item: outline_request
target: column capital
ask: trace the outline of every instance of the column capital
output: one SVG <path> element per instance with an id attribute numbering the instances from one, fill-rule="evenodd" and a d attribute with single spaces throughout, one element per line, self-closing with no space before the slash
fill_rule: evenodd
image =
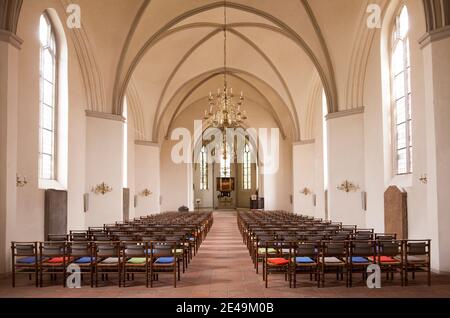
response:
<path id="1" fill-rule="evenodd" d="M 13 33 L 9 31 L 0 29 L 0 41 L 8 43 L 20 50 L 23 43 L 23 40 Z"/>

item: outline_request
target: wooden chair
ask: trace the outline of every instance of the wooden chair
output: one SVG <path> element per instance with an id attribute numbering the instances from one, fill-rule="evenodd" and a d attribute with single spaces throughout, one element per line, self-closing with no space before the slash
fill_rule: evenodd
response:
<path id="1" fill-rule="evenodd" d="M 312 280 L 314 276 L 317 281 L 318 261 L 318 249 L 320 242 L 309 242 L 302 242 L 293 244 L 293 254 L 291 258 L 290 271 L 290 287 L 297 287 L 297 274 L 310 274 L 310 280 Z"/>
<path id="2" fill-rule="evenodd" d="M 409 273 L 412 272 L 412 279 L 415 280 L 416 274 L 418 272 L 423 272 L 427 273 L 427 282 L 428 286 L 431 286 L 431 240 L 404 240 L 404 251 L 405 259 L 404 257 L 405 279 L 405 285 L 408 286 L 409 277 Z"/>
<path id="3" fill-rule="evenodd" d="M 72 260 L 68 255 L 67 246 L 67 242 L 59 241 L 52 241 L 48 242 L 40 242 L 39 245 L 40 256 L 39 260 L 40 276 L 40 287 L 44 286 L 43 285 L 43 273 L 49 274 L 52 280 L 56 279 L 57 274 L 61 274 L 63 282 L 63 286 L 66 288 L 67 266 Z"/>
<path id="4" fill-rule="evenodd" d="M 394 273 L 399 273 L 401 280 L 401 285 L 404 286 L 404 253 L 403 249 L 404 245 L 402 240 L 391 240 L 389 241 L 377 241 L 377 248 L 376 263 L 380 266 L 381 272 L 386 272 L 386 280 L 394 280 Z M 371 258 L 368 259 L 372 260 Z"/>
<path id="5" fill-rule="evenodd" d="M 70 242 L 68 245 L 68 251 L 69 259 L 73 259 L 73 263 L 80 267 L 81 273 L 81 279 L 84 273 L 88 273 L 90 278 L 90 286 L 93 287 L 94 283 L 94 264 L 95 262 L 93 252 L 93 244 L 90 242 L 77 241 L 75 242 Z"/>
<path id="6" fill-rule="evenodd" d="M 255 241 L 253 248 L 252 256 L 254 264 L 255 269 L 257 274 L 259 273 L 259 263 L 263 263 L 263 269 L 264 267 L 264 261 L 266 257 L 267 254 L 271 255 L 275 255 L 277 251 L 273 248 L 266 249 L 266 246 L 267 242 L 270 242 L 274 240 L 274 236 L 272 235 L 261 235 L 256 237 L 254 241 Z"/>
<path id="7" fill-rule="evenodd" d="M 283 241 L 266 241 L 264 249 L 265 249 L 263 267 L 263 275 L 265 283 L 265 287 L 268 288 L 268 279 L 269 275 L 274 274 L 285 274 L 285 280 L 287 280 L 289 275 L 290 261 L 292 254 L 292 243 Z M 274 250 L 274 253 L 270 252 Z"/>
<path id="8" fill-rule="evenodd" d="M 173 275 L 173 283 L 175 289 L 177 285 L 177 271 L 179 274 L 179 264 L 177 259 L 177 255 L 176 251 L 177 247 L 177 242 L 163 241 L 153 242 L 152 241 L 150 251 L 150 286 L 153 287 L 153 282 L 159 280 L 159 274 L 168 273 Z"/>
<path id="9" fill-rule="evenodd" d="M 121 255 L 121 248 L 119 242 L 107 241 L 109 242 L 104 242 L 94 242 L 93 245 L 94 264 L 95 280 L 95 286 L 98 287 L 99 273 L 101 273 L 104 280 L 105 276 L 107 279 L 109 273 L 116 273 L 118 276 L 118 284 L 121 288 L 121 271 L 122 266 Z"/>
<path id="10" fill-rule="evenodd" d="M 348 286 L 352 288 L 353 282 L 353 273 L 361 273 L 364 280 L 367 276 L 367 272 L 366 271 L 368 266 L 374 263 L 373 259 L 374 260 L 376 256 L 376 241 L 368 240 L 370 241 L 356 241 L 352 240 L 348 242 L 348 249 L 349 253 L 347 270 L 348 268 Z"/>
<path id="11" fill-rule="evenodd" d="M 39 266 L 39 257 L 38 242 L 11 242 L 12 268 L 12 287 L 14 288 L 16 285 L 16 274 L 24 274 L 28 275 L 30 281 L 33 274 L 35 278 L 35 286 L 39 288 L 39 279 L 38 281 L 40 267 Z"/>
<path id="12" fill-rule="evenodd" d="M 343 280 L 344 271 L 346 275 L 346 285 L 348 288 L 348 275 L 347 271 L 348 251 L 346 242 L 338 241 L 322 241 L 320 248 L 319 260 L 318 281 L 318 287 L 324 287 L 325 283 L 325 278 L 326 274 L 329 269 L 335 272 L 337 280 Z"/>
<path id="13" fill-rule="evenodd" d="M 132 280 L 135 274 L 144 274 L 146 279 L 146 288 L 149 284 L 149 265 L 150 261 L 149 252 L 149 244 L 146 242 L 122 242 L 121 245 L 122 245 L 123 265 L 123 287 L 126 287 L 126 282 L 129 278 L 129 274 L 132 274 Z"/>

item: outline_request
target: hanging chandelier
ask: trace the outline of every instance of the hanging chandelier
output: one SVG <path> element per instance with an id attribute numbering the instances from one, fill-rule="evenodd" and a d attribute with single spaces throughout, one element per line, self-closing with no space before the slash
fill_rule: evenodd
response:
<path id="1" fill-rule="evenodd" d="M 210 126 L 224 130 L 228 128 L 237 128 L 241 126 L 247 118 L 245 110 L 241 110 L 244 100 L 243 92 L 241 92 L 238 102 L 235 102 L 235 98 L 232 88 L 228 88 L 227 73 L 227 21 L 226 0 L 224 2 L 224 84 L 223 89 L 218 89 L 216 94 L 209 93 L 209 109 L 204 112 L 204 119 L 209 127 Z"/>

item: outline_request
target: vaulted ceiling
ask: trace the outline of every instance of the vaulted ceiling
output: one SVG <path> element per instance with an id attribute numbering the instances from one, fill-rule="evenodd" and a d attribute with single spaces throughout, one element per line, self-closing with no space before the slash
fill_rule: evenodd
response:
<path id="1" fill-rule="evenodd" d="M 116 114 L 122 114 L 123 97 L 127 96 L 136 124 L 136 138 L 158 142 L 168 135 L 175 120 L 189 109 L 203 101 L 206 106 L 208 93 L 222 86 L 223 66 L 223 16 L 224 2 L 213 0 L 77 0 L 82 9 L 82 19 L 86 48 L 79 51 L 86 52 L 94 62 L 96 73 L 85 77 L 98 77 L 100 92 L 92 94 L 102 96 L 100 110 Z M 363 24 L 367 18 L 366 11 L 369 0 L 234 0 L 226 2 L 228 19 L 228 75 L 235 92 L 243 90 L 252 107 L 267 113 L 282 130 L 282 135 L 294 141 L 306 139 L 310 136 L 312 111 L 311 98 L 317 95 L 317 85 L 322 86 L 327 96 L 329 112 L 362 106 L 354 81 L 360 77 L 373 33 Z M 386 0 L 369 1 L 385 6 Z M 70 0 L 59 0 L 64 6 Z M 93 72 L 90 67 L 85 72 Z"/>

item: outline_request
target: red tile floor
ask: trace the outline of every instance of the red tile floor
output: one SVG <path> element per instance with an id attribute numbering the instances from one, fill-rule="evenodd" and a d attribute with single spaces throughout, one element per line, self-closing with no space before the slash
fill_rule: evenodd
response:
<path id="1" fill-rule="evenodd" d="M 198 254 L 193 260 L 176 288 L 173 288 L 170 275 L 161 276 L 154 288 L 146 288 L 143 280 L 137 279 L 129 284 L 130 287 L 122 288 L 117 287 L 112 279 L 105 287 L 93 288 L 84 285 L 81 289 L 64 289 L 59 285 L 37 288 L 23 276 L 16 288 L 11 288 L 11 279 L 8 275 L 0 277 L 0 297 L 127 297 L 136 298 L 140 297 L 187 298 L 213 297 L 218 298 L 256 298 L 279 297 L 294 298 L 311 297 L 450 297 L 450 276 L 433 275 L 432 287 L 426 286 L 425 276 L 419 274 L 416 281 L 407 287 L 401 287 L 398 279 L 393 282 L 382 281 L 382 289 L 370 290 L 365 286 L 365 282 L 357 279 L 353 288 L 346 288 L 344 283 L 335 282 L 334 275 L 329 276 L 327 286 L 319 289 L 303 274 L 296 289 L 290 288 L 282 275 L 275 275 L 270 278 L 269 289 L 265 288 L 261 273 L 257 276 L 247 250 L 242 241 L 237 225 L 235 212 L 214 212 L 214 224 L 207 238 L 201 246 Z"/>

